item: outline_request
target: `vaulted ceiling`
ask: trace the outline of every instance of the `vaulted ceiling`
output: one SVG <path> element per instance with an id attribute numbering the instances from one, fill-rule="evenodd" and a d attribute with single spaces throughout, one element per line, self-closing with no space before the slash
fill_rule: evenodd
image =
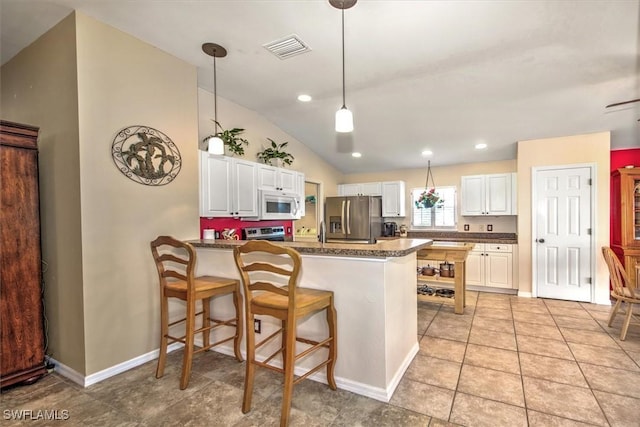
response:
<path id="1" fill-rule="evenodd" d="M 109 0 L 0 0 L 1 59 L 4 63 L 75 9 L 130 34 L 198 67 L 198 86 L 213 91 L 212 60 L 200 50 L 203 42 L 215 42 L 227 48 L 229 56 L 217 62 L 218 95 L 259 113 L 345 173 L 423 167 L 427 162 L 420 152 L 431 149 L 433 166 L 516 158 L 516 141 L 612 130 L 612 149 L 640 147 L 640 102 L 605 109 L 607 104 L 640 98 L 640 0 L 542 1 L 447 1 L 361 0 L 345 13 L 346 103 L 354 115 L 355 132 L 345 135 L 334 132 L 334 113 L 342 104 L 341 12 L 324 0 L 223 0 L 207 1 Z M 264 49 L 263 44 L 296 34 L 311 50 L 283 60 Z M 303 92 L 312 96 L 312 102 L 302 103 L 295 98 Z M 474 150 L 475 143 L 486 142 L 486 150 Z M 352 158 L 351 151 L 362 152 L 362 158 Z"/>

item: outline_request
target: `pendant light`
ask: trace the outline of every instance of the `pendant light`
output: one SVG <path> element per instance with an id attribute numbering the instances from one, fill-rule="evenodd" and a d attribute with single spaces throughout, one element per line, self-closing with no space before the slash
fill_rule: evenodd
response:
<path id="1" fill-rule="evenodd" d="M 218 135 L 219 122 L 217 116 L 217 96 L 216 61 L 217 56 L 221 58 L 227 55 L 226 49 L 219 45 L 214 43 L 206 43 L 202 45 L 202 50 L 207 54 L 213 57 L 214 83 L 214 116 L 215 130 L 213 135 L 205 139 L 205 141 L 208 145 L 208 153 L 216 155 L 224 155 L 224 142 Z"/>
<path id="2" fill-rule="evenodd" d="M 343 133 L 352 132 L 354 128 L 353 123 L 353 113 L 346 107 L 345 84 L 345 60 L 344 37 L 344 10 L 353 7 L 358 0 L 329 0 L 329 3 L 334 7 L 341 10 L 342 16 L 342 91 L 343 103 L 341 108 L 336 112 L 335 119 L 335 131 Z"/>

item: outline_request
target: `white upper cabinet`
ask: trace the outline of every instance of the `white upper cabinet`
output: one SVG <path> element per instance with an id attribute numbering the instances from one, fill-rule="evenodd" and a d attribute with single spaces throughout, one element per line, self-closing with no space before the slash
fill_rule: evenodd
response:
<path id="1" fill-rule="evenodd" d="M 382 190 L 382 217 L 405 217 L 405 181 L 392 181 L 390 182 L 381 182 Z"/>
<path id="2" fill-rule="evenodd" d="M 290 193 L 296 193 L 297 191 L 296 172 L 291 170 L 280 168 L 262 164 L 257 164 L 258 170 L 258 186 L 260 189 L 267 190 L 282 191 Z"/>
<path id="3" fill-rule="evenodd" d="M 462 176 L 462 183 L 461 202 L 462 206 L 461 213 L 462 216 L 479 216 L 488 215 L 492 216 L 511 215 L 515 215 L 514 208 L 515 204 L 513 188 L 515 184 L 515 173 L 505 173 L 501 174 Z"/>
<path id="4" fill-rule="evenodd" d="M 405 217 L 405 181 L 390 181 L 388 182 L 376 182 L 360 183 L 342 184 L 338 185 L 338 196 L 382 196 L 382 217 Z"/>
<path id="5" fill-rule="evenodd" d="M 205 217 L 258 217 L 257 179 L 257 164 L 253 162 L 222 156 L 211 155 L 204 151 L 200 151 L 200 216 Z"/>
<path id="6" fill-rule="evenodd" d="M 338 195 L 343 196 L 382 196 L 382 182 L 371 182 L 369 183 L 364 183 L 342 184 L 338 185 Z"/>

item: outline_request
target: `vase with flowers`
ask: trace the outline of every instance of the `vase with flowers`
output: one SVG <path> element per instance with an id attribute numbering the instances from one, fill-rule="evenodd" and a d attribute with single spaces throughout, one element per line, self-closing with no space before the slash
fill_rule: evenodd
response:
<path id="1" fill-rule="evenodd" d="M 425 185 L 425 189 L 419 196 L 415 203 L 416 208 L 431 208 L 436 207 L 438 208 L 443 206 L 444 200 L 439 195 L 436 191 L 435 183 L 432 175 L 429 160 L 428 164 L 427 175 Z M 432 186 L 433 187 L 429 188 L 429 179 L 431 179 Z"/>

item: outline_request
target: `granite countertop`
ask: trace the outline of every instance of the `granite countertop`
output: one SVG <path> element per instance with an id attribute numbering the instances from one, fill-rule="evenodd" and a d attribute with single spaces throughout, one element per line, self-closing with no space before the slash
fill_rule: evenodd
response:
<path id="1" fill-rule="evenodd" d="M 433 240 L 429 239 L 401 238 L 403 239 L 387 240 L 379 241 L 374 244 L 328 243 L 312 242 L 272 242 L 276 244 L 293 248 L 302 254 L 313 255 L 324 255 L 349 256 L 366 258 L 373 257 L 377 258 L 402 257 L 415 252 L 432 244 Z M 238 240 L 190 240 L 187 242 L 198 248 L 232 249 L 235 247 L 246 243 L 246 241 Z"/>
<path id="2" fill-rule="evenodd" d="M 434 231 L 408 231 L 408 238 L 425 239 L 431 239 L 435 241 L 454 241 L 476 243 L 490 243 L 513 244 L 518 244 L 516 233 L 480 232 Z"/>

